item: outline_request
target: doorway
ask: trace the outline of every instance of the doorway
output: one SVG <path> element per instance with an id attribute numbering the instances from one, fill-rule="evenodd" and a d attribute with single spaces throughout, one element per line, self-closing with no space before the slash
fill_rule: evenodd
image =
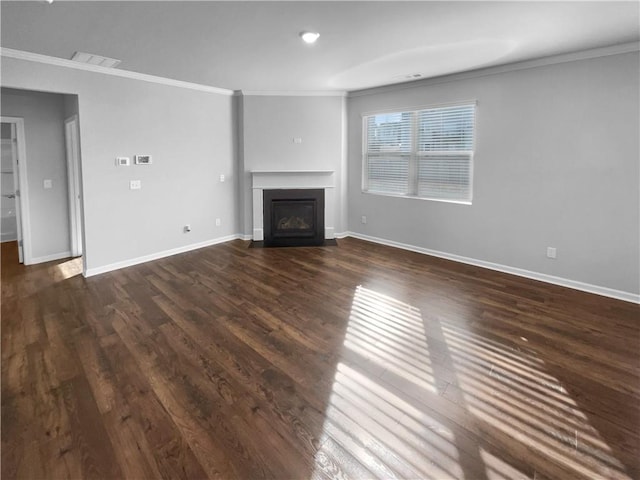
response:
<path id="1" fill-rule="evenodd" d="M 24 122 L 22 118 L 1 116 L 1 162 L 0 166 L 1 194 L 1 208 L 0 229 L 2 242 L 16 242 L 19 260 L 20 263 L 30 263 L 31 257 L 30 253 L 28 208 L 26 204 L 28 200 L 27 191 Z"/>
<path id="2" fill-rule="evenodd" d="M 2 87 L 2 123 L 14 123 L 17 140 L 17 176 L 19 188 L 16 188 L 16 221 L 21 223 L 22 251 L 21 259 L 25 265 L 44 263 L 74 256 L 83 256 L 87 253 L 84 244 L 82 209 L 80 205 L 82 193 L 81 188 L 79 106 L 78 95 L 15 89 Z M 3 190 L 8 194 L 14 194 L 14 190 L 9 190 L 9 181 L 4 179 Z M 9 158 L 10 149 L 5 145 L 5 157 Z M 5 159 L 5 165 L 12 163 Z M 8 178 L 11 174 L 2 174 Z"/>

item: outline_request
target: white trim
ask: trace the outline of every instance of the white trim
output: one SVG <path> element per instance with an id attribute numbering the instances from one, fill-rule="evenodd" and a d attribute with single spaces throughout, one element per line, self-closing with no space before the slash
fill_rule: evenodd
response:
<path id="1" fill-rule="evenodd" d="M 485 68 L 429 78 L 413 81 L 355 90 L 348 92 L 347 97 L 357 97 L 382 93 L 399 90 L 440 84 L 521 70 L 591 59 L 640 51 L 640 42 L 631 42 L 623 44 L 551 56 Z"/>
<path id="2" fill-rule="evenodd" d="M 20 117 L 0 116 L 0 123 L 12 123 L 16 125 L 17 147 L 18 166 L 17 171 L 20 189 L 20 194 L 17 199 L 20 207 L 20 212 L 19 227 L 21 230 L 21 236 L 23 244 L 23 264 L 28 265 L 34 263 L 32 258 L 31 227 L 29 201 L 29 195 L 27 171 L 27 158 L 24 119 Z"/>
<path id="3" fill-rule="evenodd" d="M 340 232 L 335 234 L 335 238 L 338 239 L 346 238 L 346 237 L 350 236 L 350 232 Z"/>
<path id="4" fill-rule="evenodd" d="M 264 231 L 262 227 L 254 227 L 253 230 L 253 234 L 252 239 L 255 241 L 263 241 L 264 239 Z"/>
<path id="5" fill-rule="evenodd" d="M 336 172 L 333 170 L 253 170 L 249 173 L 254 174 L 268 176 L 296 175 L 304 174 L 305 175 L 331 175 Z"/>
<path id="6" fill-rule="evenodd" d="M 264 241 L 263 196 L 264 190 L 271 189 L 324 189 L 325 195 L 324 228 L 324 239 L 333 239 L 336 210 L 336 187 L 335 172 L 331 170 L 306 170 L 288 171 L 251 171 L 252 183 L 252 232 L 254 241 Z"/>
<path id="7" fill-rule="evenodd" d="M 239 234 L 238 233 L 238 238 L 245 241 L 250 241 L 252 240 L 252 236 L 251 235 Z"/>
<path id="8" fill-rule="evenodd" d="M 419 112 L 425 110 L 437 109 L 450 107 L 473 106 L 478 107 L 478 99 L 472 99 L 465 101 L 456 101 L 437 103 L 418 105 L 420 106 L 401 106 L 388 108 L 367 112 L 361 112 L 360 115 L 363 118 L 376 115 L 394 113 Z M 474 127 L 475 129 L 475 122 Z"/>
<path id="9" fill-rule="evenodd" d="M 39 257 L 32 258 L 28 265 L 31 265 L 48 262 L 62 259 L 67 258 L 71 258 L 71 251 L 66 251 Z M 27 265 L 27 262 L 24 263 Z"/>
<path id="10" fill-rule="evenodd" d="M 306 91 L 302 90 L 296 91 L 253 91 L 237 90 L 234 95 L 251 96 L 273 96 L 296 97 L 346 97 L 349 93 L 345 91 Z"/>
<path id="11" fill-rule="evenodd" d="M 161 77 L 152 75 L 89 64 L 10 48 L 0 47 L 0 56 L 34 62 L 138 80 L 225 95 L 264 96 L 330 96 L 355 97 L 402 89 L 431 85 L 537 67 L 620 54 L 628 53 L 640 50 L 640 42 L 632 42 L 623 44 L 546 57 L 476 70 L 429 78 L 415 81 L 349 91 L 253 91 L 233 90 L 212 86 Z"/>
<path id="12" fill-rule="evenodd" d="M 56 57 L 2 47 L 0 50 L 0 56 L 5 57 L 62 67 L 132 79 L 171 86 L 230 96 L 234 94 L 233 90 L 189 82 L 124 70 L 83 63 Z"/>
<path id="13" fill-rule="evenodd" d="M 640 304 L 640 294 L 636 294 L 581 282 L 536 272 L 457 255 L 416 246 L 393 241 L 349 231 L 344 235 L 355 238 L 388 246 L 446 259 L 518 276 L 599 295 L 629 302 Z"/>
<path id="14" fill-rule="evenodd" d="M 86 269 L 83 273 L 84 277 L 88 277 L 127 267 L 155 260 L 182 253 L 230 241 L 236 239 L 243 238 L 239 233 L 231 235 L 171 249 L 147 255 L 102 266 Z"/>
<path id="15" fill-rule="evenodd" d="M 70 250 L 73 257 L 81 256 L 83 251 L 82 238 L 82 214 L 80 192 L 81 192 L 80 161 L 79 119 L 77 113 L 64 120 L 65 128 L 65 142 L 68 185 L 69 218 L 70 230 Z"/>

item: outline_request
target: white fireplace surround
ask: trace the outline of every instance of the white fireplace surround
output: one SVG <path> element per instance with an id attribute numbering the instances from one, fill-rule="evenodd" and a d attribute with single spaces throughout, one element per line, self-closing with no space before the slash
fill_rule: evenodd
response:
<path id="1" fill-rule="evenodd" d="M 263 191 L 271 189 L 325 189 L 325 239 L 333 239 L 335 235 L 335 171 L 306 170 L 304 171 L 252 171 L 253 211 L 253 241 L 264 241 L 263 198 Z"/>

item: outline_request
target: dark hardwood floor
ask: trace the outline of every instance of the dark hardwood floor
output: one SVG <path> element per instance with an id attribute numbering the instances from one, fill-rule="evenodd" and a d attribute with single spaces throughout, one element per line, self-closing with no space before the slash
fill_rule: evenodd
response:
<path id="1" fill-rule="evenodd" d="M 639 478 L 640 385 L 639 380 L 640 306 L 353 239 L 343 239 L 338 247 L 312 248 L 248 249 L 248 242 L 235 241 L 84 279 L 79 258 L 25 267 L 18 264 L 15 244 L 2 244 L 2 479 L 124 478 L 317 479 L 375 478 L 496 479 Z"/>

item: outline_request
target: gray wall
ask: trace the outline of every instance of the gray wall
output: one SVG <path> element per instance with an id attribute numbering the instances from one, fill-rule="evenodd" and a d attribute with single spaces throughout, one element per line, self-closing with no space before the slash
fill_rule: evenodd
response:
<path id="1" fill-rule="evenodd" d="M 636 294 L 640 291 L 639 280 L 640 211 L 639 192 L 639 75 L 638 54 L 630 53 L 441 83 L 433 82 L 410 88 L 400 88 L 348 98 L 349 230 L 370 236 Z M 380 110 L 408 108 L 477 99 L 477 137 L 474 167 L 474 197 L 472 206 L 413 199 L 394 198 L 361 193 L 362 115 Z M 546 259 L 546 246 L 557 247 L 557 260 Z M 362 215 L 367 215 L 368 223 L 364 226 L 360 221 Z"/>
<path id="2" fill-rule="evenodd" d="M 234 181 L 234 146 L 231 96 L 106 75 L 2 57 L 2 86 L 49 91 L 78 95 L 81 137 L 85 260 L 87 269 L 98 269 L 149 255 L 211 241 L 234 234 L 238 231 Z M 148 166 L 115 167 L 115 157 L 148 154 L 153 155 L 153 164 Z M 129 180 L 142 180 L 142 190 L 129 190 Z M 193 228 L 190 234 L 183 233 L 183 226 L 188 223 Z M 219 174 L 225 174 L 230 181 L 219 183 Z M 215 226 L 215 218 L 221 218 L 221 227 Z"/>
<path id="3" fill-rule="evenodd" d="M 1 96 L 2 116 L 24 117 L 25 137 L 27 160 L 27 170 L 31 240 L 31 252 L 33 263 L 48 257 L 68 253 L 70 246 L 67 174 L 64 133 L 64 100 L 62 95 L 2 88 Z M 43 183 L 46 178 L 52 180 L 52 189 L 44 189 Z"/>
<path id="4" fill-rule="evenodd" d="M 340 212 L 344 209 L 344 200 L 340 187 L 343 182 L 343 172 L 344 158 L 342 147 L 343 137 L 343 120 L 344 98 L 337 96 L 268 96 L 246 95 L 239 100 L 240 116 L 240 171 L 243 172 L 239 187 L 242 193 L 243 212 L 241 221 L 244 235 L 252 235 L 252 211 L 251 170 L 334 170 L 336 178 L 336 232 L 341 233 L 345 230 Z M 293 138 L 301 138 L 303 143 L 294 143 Z"/>
<path id="5" fill-rule="evenodd" d="M 83 160 L 84 212 L 87 268 L 95 269 L 133 259 L 251 231 L 251 169 L 335 169 L 338 182 L 337 233 L 346 230 L 432 250 L 637 294 L 640 290 L 639 257 L 639 88 L 637 52 L 451 81 L 432 81 L 410 87 L 404 86 L 349 97 L 346 124 L 342 97 L 246 96 L 238 98 L 2 57 L 3 86 L 78 95 Z M 478 100 L 473 205 L 466 205 L 361 194 L 361 114 L 468 100 Z M 114 167 L 115 156 L 132 156 L 137 153 L 153 154 L 152 166 Z M 546 246 L 558 248 L 557 260 L 545 258 Z M 131 179 L 142 179 L 142 191 L 128 190 Z M 344 162 L 345 127 L 348 131 L 347 145 L 348 162 Z M 184 235 L 181 227 L 190 222 L 193 232 Z M 32 181 L 50 178 L 38 171 Z M 360 223 L 361 214 L 369 217 L 366 226 Z M 226 174 L 227 182 L 219 183 L 219 174 Z M 215 218 L 222 219 L 222 227 L 215 227 Z M 295 137 L 304 139 L 300 145 L 292 142 Z"/>

